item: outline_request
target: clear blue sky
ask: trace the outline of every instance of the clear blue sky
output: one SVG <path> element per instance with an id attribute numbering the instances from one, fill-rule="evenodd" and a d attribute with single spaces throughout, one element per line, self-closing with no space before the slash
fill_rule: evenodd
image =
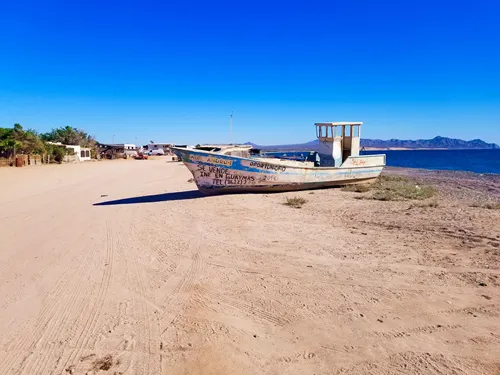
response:
<path id="1" fill-rule="evenodd" d="M 314 121 L 365 121 L 363 136 L 373 138 L 429 138 L 437 135 L 500 142 L 500 1 L 276 1 L 93 1 L 33 1 L 18 0 L 0 2 L 0 126 L 10 126 L 15 122 L 42 131 L 65 125 L 80 127 L 104 142 L 114 141 L 143 143 L 150 140 L 182 143 L 229 142 L 229 113 L 234 109 L 234 141 L 270 144 L 308 141 L 314 139 Z"/>

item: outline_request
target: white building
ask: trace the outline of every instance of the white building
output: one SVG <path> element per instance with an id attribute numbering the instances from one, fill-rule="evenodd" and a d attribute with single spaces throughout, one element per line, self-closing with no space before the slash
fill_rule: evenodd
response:
<path id="1" fill-rule="evenodd" d="M 60 142 L 48 142 L 46 143 L 58 146 L 64 146 L 65 148 L 73 150 L 74 155 L 75 159 L 74 161 L 82 162 L 91 160 L 91 153 L 90 148 L 80 147 L 82 146 L 76 145 L 65 145 Z M 70 158 L 68 158 L 68 161 L 70 161 Z"/>
<path id="2" fill-rule="evenodd" d="M 123 144 L 124 153 L 129 156 L 133 156 L 137 155 L 138 151 L 138 149 L 136 145 L 134 144 Z"/>
<path id="3" fill-rule="evenodd" d="M 78 161 L 82 162 L 91 160 L 91 155 L 90 148 L 85 148 L 80 146 L 74 145 L 66 145 L 66 148 L 71 149 L 73 150 L 76 157 Z"/>

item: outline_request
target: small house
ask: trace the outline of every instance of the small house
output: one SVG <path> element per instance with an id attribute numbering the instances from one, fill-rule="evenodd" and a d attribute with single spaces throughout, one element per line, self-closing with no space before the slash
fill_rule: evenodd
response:
<path id="1" fill-rule="evenodd" d="M 76 145 L 65 145 L 60 142 L 48 142 L 46 143 L 58 146 L 64 146 L 65 148 L 73 151 L 73 155 L 66 155 L 65 160 L 65 162 L 79 162 L 90 161 L 91 159 L 91 152 L 90 148 L 80 147 L 82 146 Z"/>

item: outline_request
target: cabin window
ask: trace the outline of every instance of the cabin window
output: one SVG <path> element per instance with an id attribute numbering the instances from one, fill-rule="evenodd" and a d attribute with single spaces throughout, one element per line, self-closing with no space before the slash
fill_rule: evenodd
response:
<path id="1" fill-rule="evenodd" d="M 85 157 L 85 151 L 82 150 L 81 153 L 81 157 Z"/>
<path id="2" fill-rule="evenodd" d="M 345 137 L 351 137 L 351 132 L 352 126 L 349 126 L 345 127 Z"/>
<path id="3" fill-rule="evenodd" d="M 353 129 L 353 136 L 355 137 L 359 137 L 359 126 L 354 126 Z"/>
<path id="4" fill-rule="evenodd" d="M 86 157 L 90 157 L 90 151 L 88 150 L 85 151 Z"/>

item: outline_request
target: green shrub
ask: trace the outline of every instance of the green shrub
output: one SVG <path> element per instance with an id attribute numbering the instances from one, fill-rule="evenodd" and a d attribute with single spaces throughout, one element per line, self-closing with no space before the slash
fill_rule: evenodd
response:
<path id="1" fill-rule="evenodd" d="M 360 193 L 364 193 L 370 191 L 372 188 L 373 187 L 369 184 L 350 184 L 352 185 L 347 185 L 342 188 L 343 191 Z"/>
<path id="2" fill-rule="evenodd" d="M 476 202 L 475 202 L 470 206 L 474 207 L 479 208 L 489 209 L 493 210 L 500 209 L 500 202 L 492 201 L 478 201 Z"/>
<path id="3" fill-rule="evenodd" d="M 418 200 L 424 200 L 433 197 L 436 193 L 435 188 L 429 185 L 419 183 L 405 176 L 380 176 L 374 184 L 366 186 L 364 185 L 352 185 L 353 187 L 346 186 L 344 190 L 349 191 L 363 192 L 372 191 L 371 195 L 360 197 L 366 199 L 371 199 L 383 201 L 395 201 Z"/>
<path id="4" fill-rule="evenodd" d="M 61 147 L 55 147 L 53 150 L 52 155 L 53 159 L 58 163 L 61 164 L 66 154 L 65 150 Z"/>
<path id="5" fill-rule="evenodd" d="M 307 200 L 301 197 L 295 197 L 291 198 L 287 198 L 286 202 L 284 204 L 294 208 L 300 209 L 306 202 L 307 204 Z"/>
<path id="6" fill-rule="evenodd" d="M 424 202 L 412 203 L 410 206 L 410 208 L 436 208 L 440 205 L 439 204 L 436 200 L 429 200 L 431 201 Z"/>

